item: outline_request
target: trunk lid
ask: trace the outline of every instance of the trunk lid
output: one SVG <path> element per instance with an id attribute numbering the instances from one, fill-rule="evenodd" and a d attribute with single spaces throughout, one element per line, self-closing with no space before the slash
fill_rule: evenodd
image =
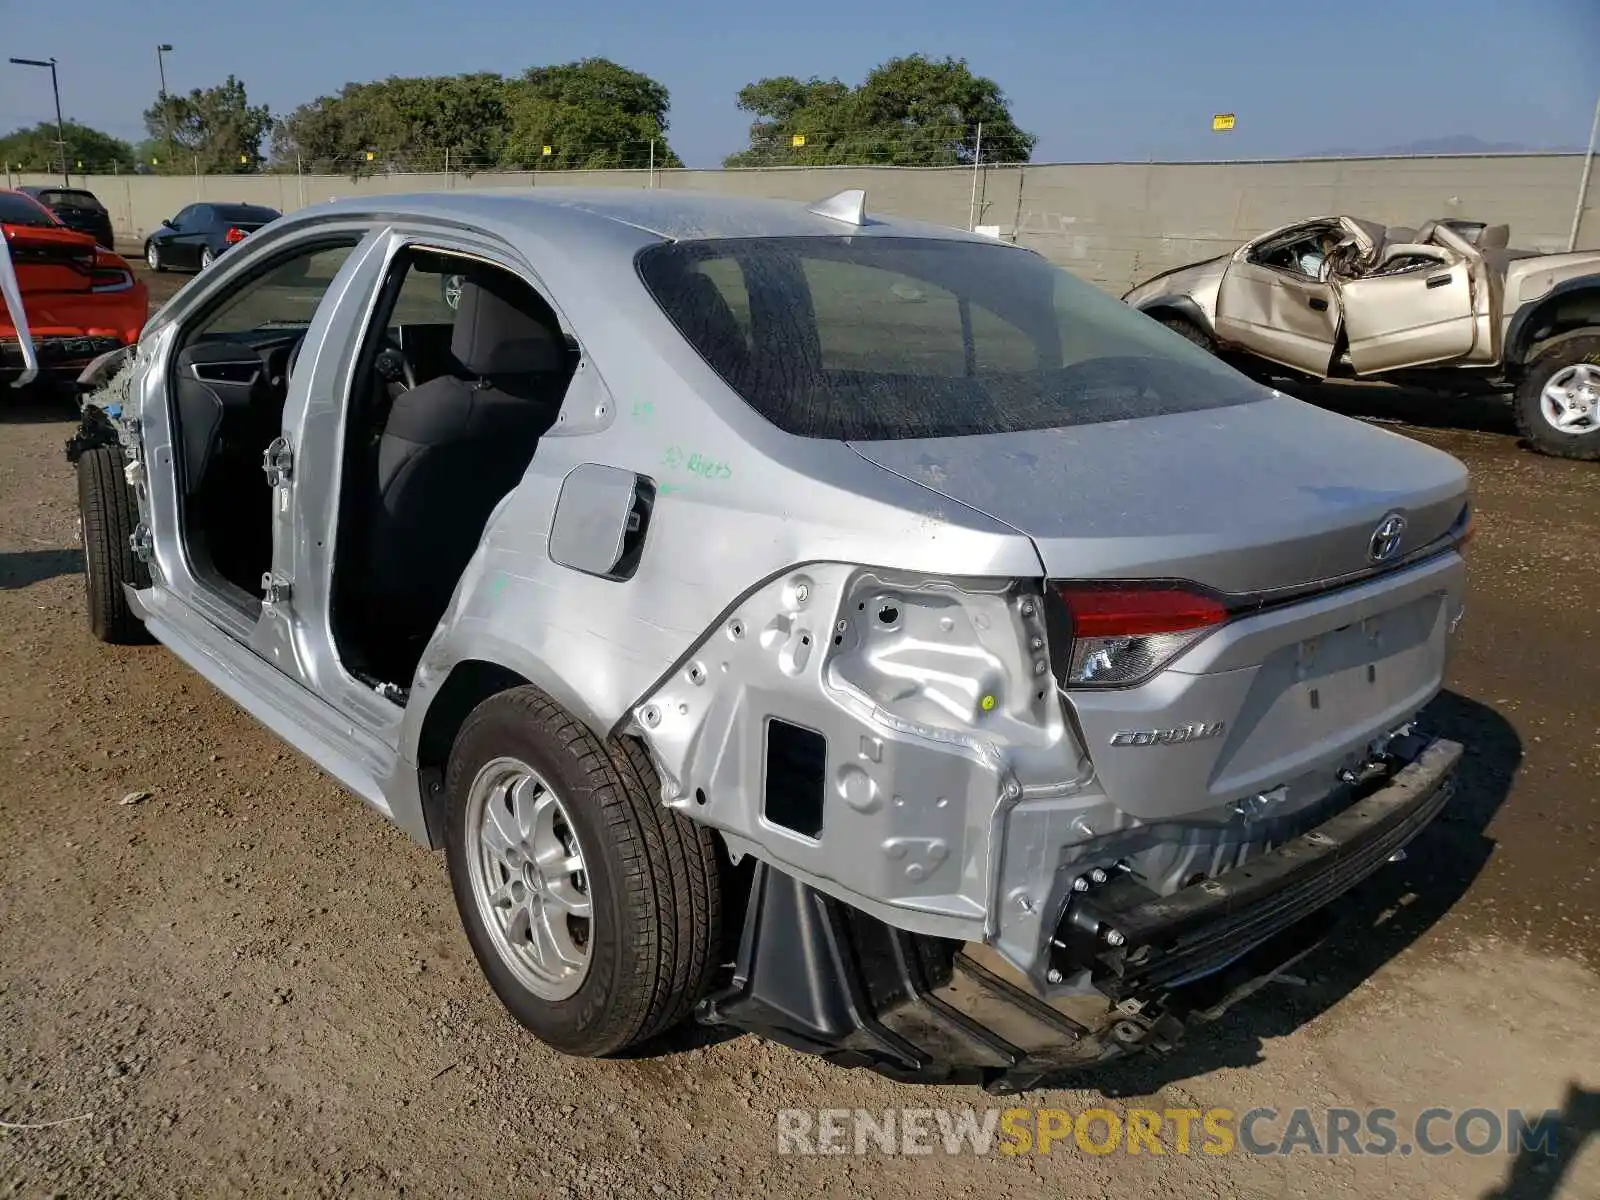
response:
<path id="1" fill-rule="evenodd" d="M 1402 436 L 1276 394 L 1257 402 L 1195 412 L 1007 434 L 850 444 L 873 463 L 1003 521 L 1031 537 L 1050 578 L 1164 578 L 1188 580 L 1227 593 L 1254 594 L 1301 588 L 1371 570 L 1377 527 L 1395 512 L 1405 520 L 1398 547 L 1384 559 L 1393 562 L 1447 534 L 1468 501 L 1467 471 L 1455 458 Z"/>
<path id="2" fill-rule="evenodd" d="M 1145 678 L 1120 687 L 1069 686 L 1065 694 L 1108 799 L 1143 822 L 1194 821 L 1231 828 L 1241 801 L 1267 822 L 1321 804 L 1338 786 L 1338 770 L 1361 761 L 1371 743 L 1411 717 L 1442 686 L 1450 631 L 1459 613 L 1465 566 L 1457 555 L 1435 555 L 1377 572 L 1370 551 L 1379 524 L 1396 512 L 1407 521 L 1393 562 L 1450 534 L 1467 501 L 1467 472 L 1455 458 L 1403 437 L 1280 396 L 1208 411 L 996 436 L 862 444 L 854 448 L 878 464 L 1007 522 L 1031 536 L 1050 579 L 1180 579 L 1239 596 L 1305 591 L 1253 606 L 1191 643 Z M 1221 870 L 1243 841 L 1218 834 L 1206 871 Z"/>
<path id="3" fill-rule="evenodd" d="M 95 236 L 63 227 L 7 225 L 3 229 L 21 292 L 26 296 L 32 293 L 87 293 L 92 290 L 94 265 L 98 251 Z"/>

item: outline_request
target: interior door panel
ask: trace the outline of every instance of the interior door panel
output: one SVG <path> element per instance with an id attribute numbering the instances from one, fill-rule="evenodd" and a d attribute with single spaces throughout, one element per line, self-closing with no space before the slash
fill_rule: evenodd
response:
<path id="1" fill-rule="evenodd" d="M 263 448 L 277 435 L 281 405 L 282 363 L 299 332 L 266 338 L 206 337 L 183 349 L 175 358 L 174 385 L 182 459 L 183 495 L 212 514 L 240 513 L 235 536 L 204 547 L 219 574 L 250 592 L 270 563 L 270 531 L 264 520 L 271 500 L 260 465 Z M 192 521 L 186 535 L 194 542 L 200 540 L 200 529 Z M 247 520 L 253 509 L 260 509 L 262 519 Z"/>

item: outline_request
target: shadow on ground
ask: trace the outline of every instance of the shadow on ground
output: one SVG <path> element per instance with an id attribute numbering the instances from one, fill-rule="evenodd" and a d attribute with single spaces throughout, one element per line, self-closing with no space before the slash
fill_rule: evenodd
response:
<path id="1" fill-rule="evenodd" d="M 75 391 L 52 384 L 35 383 L 21 389 L 13 388 L 9 382 L 0 382 L 0 424 L 34 424 L 72 421 L 79 415 Z"/>
<path id="2" fill-rule="evenodd" d="M 81 574 L 83 570 L 83 558 L 80 548 L 0 552 L 0 590 L 20 589 L 55 577 Z"/>
<path id="3" fill-rule="evenodd" d="M 1473 391 L 1440 392 L 1383 384 L 1338 382 L 1277 384 L 1283 392 L 1315 405 L 1351 417 L 1408 424 L 1421 427 L 1517 436 L 1509 398 L 1501 395 Z"/>
<path id="4" fill-rule="evenodd" d="M 1555 1122 L 1548 1143 L 1533 1139 L 1534 1145 L 1526 1142 L 1519 1146 L 1503 1183 L 1483 1194 L 1482 1200 L 1549 1200 L 1572 1168 L 1589 1138 L 1600 1133 L 1600 1091 L 1589 1090 L 1570 1081 L 1561 1109 L 1554 1114 Z"/>

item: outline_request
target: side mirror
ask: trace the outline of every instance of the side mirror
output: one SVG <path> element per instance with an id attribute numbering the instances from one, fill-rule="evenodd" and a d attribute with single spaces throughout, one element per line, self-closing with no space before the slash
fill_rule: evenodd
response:
<path id="1" fill-rule="evenodd" d="M 176 226 L 171 218 L 164 218 L 161 223 L 163 227 L 171 229 L 176 229 Z"/>

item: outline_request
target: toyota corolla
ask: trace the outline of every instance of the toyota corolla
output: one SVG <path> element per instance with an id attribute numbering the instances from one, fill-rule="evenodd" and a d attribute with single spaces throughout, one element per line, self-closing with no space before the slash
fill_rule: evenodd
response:
<path id="1" fill-rule="evenodd" d="M 109 642 L 153 636 L 387 818 L 446 856 L 465 934 L 500 1000 L 538 1037 L 573 1055 L 613 1054 L 693 1014 L 905 1078 L 978 1077 L 1002 1090 L 1137 1047 L 1160 1046 L 1312 950 L 1342 895 L 1379 870 L 1444 806 L 1461 747 L 1415 728 L 1416 713 L 1440 688 L 1462 601 L 1469 510 L 1467 472 L 1448 454 L 1277 394 L 1030 251 L 964 232 L 870 214 L 859 191 L 809 205 L 654 191 L 540 189 L 531 193 L 383 196 L 319 205 L 272 223 L 167 302 L 131 353 L 101 363 L 78 447 L 91 624 Z"/>

